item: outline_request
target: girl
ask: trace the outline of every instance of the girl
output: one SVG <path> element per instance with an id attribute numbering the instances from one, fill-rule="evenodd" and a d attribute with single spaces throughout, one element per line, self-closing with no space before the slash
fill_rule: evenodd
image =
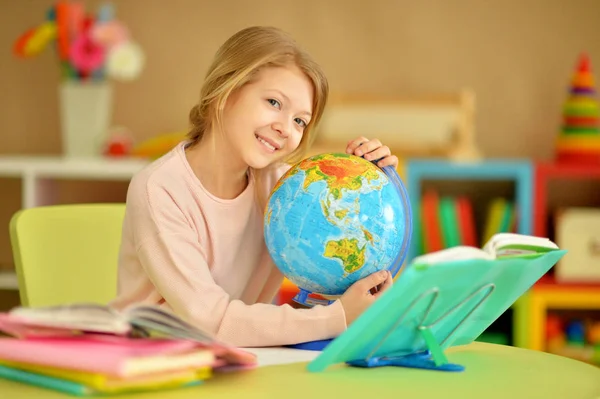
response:
<path id="1" fill-rule="evenodd" d="M 263 236 L 263 208 L 271 189 L 290 163 L 302 159 L 325 107 L 328 94 L 328 83 L 321 68 L 285 33 L 275 28 L 253 27 L 242 30 L 226 41 L 218 51 L 205 79 L 198 104 L 191 109 L 190 118 L 192 127 L 188 139 L 133 177 L 128 190 L 121 251 L 119 261 L 118 296 L 112 303 L 117 309 L 140 303 L 163 306 L 200 328 L 214 334 L 219 339 L 237 346 L 275 346 L 332 338 L 338 335 L 393 283 L 389 272 L 375 273 L 357 282 L 331 305 L 302 309 L 271 304 L 284 278 L 268 255 Z M 397 159 L 378 141 L 361 137 L 348 143 L 346 151 L 372 160 L 380 159 L 379 166 L 397 165 Z"/>

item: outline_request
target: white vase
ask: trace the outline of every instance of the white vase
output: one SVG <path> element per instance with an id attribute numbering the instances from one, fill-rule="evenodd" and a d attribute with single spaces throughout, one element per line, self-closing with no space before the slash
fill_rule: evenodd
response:
<path id="1" fill-rule="evenodd" d="M 113 93 L 112 86 L 105 82 L 88 82 L 66 81 L 61 83 L 59 90 L 60 104 L 60 116 L 63 150 L 65 156 L 75 158 L 84 158 L 97 157 L 101 155 L 103 146 L 108 138 L 108 131 L 111 125 L 113 106 Z"/>

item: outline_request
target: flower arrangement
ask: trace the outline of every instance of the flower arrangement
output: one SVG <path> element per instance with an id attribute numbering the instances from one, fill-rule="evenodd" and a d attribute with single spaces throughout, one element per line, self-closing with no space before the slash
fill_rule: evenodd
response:
<path id="1" fill-rule="evenodd" d="M 109 78 L 123 81 L 132 80 L 138 77 L 142 70 L 145 62 L 145 56 L 140 46 L 133 41 L 126 25 L 114 18 L 114 8 L 109 2 L 100 6 L 97 15 L 86 13 L 82 3 L 75 1 L 59 1 L 49 9 L 43 22 L 20 35 L 14 43 L 13 52 L 17 57 L 25 59 L 34 57 L 39 54 L 54 42 L 62 73 L 62 78 L 66 80 L 89 81 L 103 81 Z"/>

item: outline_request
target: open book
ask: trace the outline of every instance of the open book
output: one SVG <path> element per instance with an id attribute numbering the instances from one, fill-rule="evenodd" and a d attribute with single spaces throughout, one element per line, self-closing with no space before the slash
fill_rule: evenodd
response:
<path id="1" fill-rule="evenodd" d="M 186 322 L 174 314 L 156 306 L 142 305 L 132 306 L 121 313 L 107 306 L 90 303 L 73 304 L 43 307 L 16 307 L 0 318 L 0 329 L 17 336 L 46 335 L 57 335 L 61 330 L 68 335 L 79 332 L 84 333 L 102 333 L 125 336 L 140 337 L 160 337 L 193 340 L 200 343 L 207 344 L 215 343 L 216 339 L 210 334 Z"/>
<path id="2" fill-rule="evenodd" d="M 5 313 L 0 313 L 0 332 L 18 338 L 64 337 L 89 334 L 103 334 L 134 338 L 149 338 L 193 341 L 200 345 L 211 349 L 218 358 L 227 364 L 252 365 L 256 364 L 256 357 L 252 354 L 227 343 L 218 340 L 210 333 L 192 325 L 171 312 L 157 306 L 145 305 L 134 305 L 120 312 L 107 306 L 90 303 L 78 303 L 74 304 L 42 307 L 16 307 Z"/>
<path id="3" fill-rule="evenodd" d="M 446 262 L 474 259 L 484 259 L 491 260 L 509 257 L 527 257 L 538 256 L 550 251 L 557 250 L 558 246 L 553 242 L 547 238 L 511 233 L 497 233 L 490 238 L 482 248 L 478 248 L 470 246 L 456 246 L 425 254 L 414 258 L 411 263 L 411 267 L 415 265 L 429 265 Z"/>

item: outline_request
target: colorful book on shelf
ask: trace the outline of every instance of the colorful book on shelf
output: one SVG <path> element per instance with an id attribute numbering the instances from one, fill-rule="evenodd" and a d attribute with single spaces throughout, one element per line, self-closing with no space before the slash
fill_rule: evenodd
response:
<path id="1" fill-rule="evenodd" d="M 423 242 L 423 247 L 426 252 L 436 251 L 444 248 L 444 241 L 442 232 L 440 227 L 439 214 L 439 204 L 440 200 L 438 195 L 435 191 L 429 190 L 423 194 L 421 209 L 421 214 L 423 230 L 422 234 Z"/>
<path id="2" fill-rule="evenodd" d="M 459 245 L 461 244 L 460 224 L 456 210 L 455 199 L 452 197 L 445 196 L 440 199 L 439 208 L 439 218 L 443 240 L 443 247 L 447 248 Z"/>
<path id="3" fill-rule="evenodd" d="M 453 196 L 441 196 L 432 190 L 427 190 L 423 195 L 422 201 L 420 205 L 421 212 L 420 216 L 421 232 L 421 239 L 423 244 L 417 253 L 425 253 L 434 252 L 442 249 L 459 245 L 477 245 L 476 229 L 472 204 L 470 199 L 465 196 L 451 197 Z"/>
<path id="4" fill-rule="evenodd" d="M 560 249 L 551 241 L 543 238 L 513 234 L 500 234 L 494 236 L 483 248 L 455 247 L 424 255 L 413 259 L 391 287 L 342 334 L 330 342 L 320 354 L 307 366 L 309 371 L 319 372 L 334 364 L 343 363 L 356 367 L 370 367 L 387 366 L 412 367 L 444 371 L 463 371 L 464 365 L 450 363 L 444 351 L 450 347 L 472 343 L 523 294 L 564 256 L 566 251 Z"/>
<path id="5" fill-rule="evenodd" d="M 489 205 L 485 225 L 482 242 L 486 242 L 491 239 L 492 236 L 497 233 L 501 233 L 512 232 L 515 220 L 515 214 L 513 204 L 502 197 L 498 197 L 493 199 Z"/>
<path id="6" fill-rule="evenodd" d="M 117 337 L 135 337 L 180 340 L 189 340 L 202 345 L 211 349 L 216 356 L 222 367 L 253 367 L 256 363 L 256 356 L 250 353 L 218 340 L 211 334 L 193 326 L 174 314 L 164 309 L 154 306 L 133 306 L 120 313 L 107 306 L 94 304 L 80 303 L 45 307 L 16 307 L 5 313 L 0 313 L 0 331 L 18 338 L 49 337 L 71 336 L 85 334 L 104 334 Z"/>
<path id="7" fill-rule="evenodd" d="M 460 241 L 461 245 L 476 246 L 478 242 L 474 217 L 471 200 L 465 196 L 458 196 L 455 203 L 458 225 L 460 233 Z"/>

